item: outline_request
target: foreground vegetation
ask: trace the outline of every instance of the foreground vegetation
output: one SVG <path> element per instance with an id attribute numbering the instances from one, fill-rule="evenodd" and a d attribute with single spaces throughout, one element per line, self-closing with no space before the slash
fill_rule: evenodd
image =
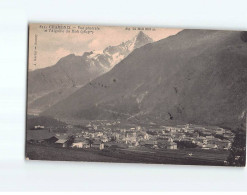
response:
<path id="1" fill-rule="evenodd" d="M 31 160 L 38 160 L 77 161 L 109 162 L 115 162 L 144 163 L 171 164 L 194 165 L 206 165 L 219 166 L 224 165 L 224 161 L 228 158 L 229 152 L 225 151 L 218 151 L 195 149 L 169 150 L 154 150 L 150 149 L 144 150 L 140 148 L 136 148 L 122 149 L 120 148 L 99 150 L 87 149 L 83 149 L 65 148 L 55 147 L 40 145 L 31 144 L 27 144 L 26 156 Z"/>

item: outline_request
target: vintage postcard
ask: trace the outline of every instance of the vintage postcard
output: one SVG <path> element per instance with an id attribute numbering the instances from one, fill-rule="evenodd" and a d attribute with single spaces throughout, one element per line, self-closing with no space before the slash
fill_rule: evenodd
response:
<path id="1" fill-rule="evenodd" d="M 76 161 L 168 164 L 228 166 L 245 166 L 246 152 L 247 83 L 247 32 L 214 30 L 195 30 L 124 26 L 115 27 L 111 26 L 100 26 L 53 24 L 29 24 L 27 96 L 26 159 L 33 160 Z"/>

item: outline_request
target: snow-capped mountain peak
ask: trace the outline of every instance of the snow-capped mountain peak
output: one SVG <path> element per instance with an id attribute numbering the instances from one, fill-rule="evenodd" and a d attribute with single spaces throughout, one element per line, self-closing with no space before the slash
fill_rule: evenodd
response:
<path id="1" fill-rule="evenodd" d="M 137 35 L 130 40 L 127 41 L 115 46 L 109 46 L 103 50 L 102 50 L 87 52 L 87 59 L 90 63 L 91 67 L 99 65 L 100 66 L 104 69 L 104 72 L 106 72 L 113 68 L 114 66 L 122 60 L 135 49 L 140 47 L 146 44 L 153 42 L 151 38 L 141 31 L 137 34 Z"/>
<path id="2" fill-rule="evenodd" d="M 116 46 L 109 46 L 103 50 L 95 50 L 86 52 L 81 56 L 77 56 L 73 54 L 68 55 L 62 58 L 53 66 L 46 68 L 40 69 L 30 72 L 29 77 L 29 96 L 28 100 L 29 110 L 34 113 L 38 113 L 46 109 L 60 101 L 62 99 L 69 96 L 75 91 L 77 87 L 80 87 L 99 76 L 110 70 L 136 48 L 146 44 L 146 43 L 150 42 L 150 38 L 145 38 L 147 35 L 140 33 L 134 37 L 130 40 L 123 42 Z"/>

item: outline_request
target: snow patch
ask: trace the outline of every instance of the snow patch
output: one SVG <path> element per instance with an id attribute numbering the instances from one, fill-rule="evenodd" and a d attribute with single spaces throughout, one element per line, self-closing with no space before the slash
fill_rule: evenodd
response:
<path id="1" fill-rule="evenodd" d="M 118 52 L 112 55 L 111 66 L 112 67 L 118 63 L 123 59 L 124 59 L 125 56 L 121 54 Z"/>
<path id="2" fill-rule="evenodd" d="M 103 50 L 96 50 L 98 51 L 93 50 L 92 52 L 93 52 L 90 56 L 89 54 L 89 58 L 94 58 L 99 55 L 102 55 L 103 54 Z"/>

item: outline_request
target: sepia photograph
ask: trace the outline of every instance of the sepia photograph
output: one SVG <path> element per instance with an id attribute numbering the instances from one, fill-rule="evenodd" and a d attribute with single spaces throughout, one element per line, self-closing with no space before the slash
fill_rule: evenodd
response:
<path id="1" fill-rule="evenodd" d="M 246 153 L 247 81 L 247 31 L 236 31 L 185 29 L 122 26 L 100 26 L 30 23 L 29 27 L 28 44 L 26 142 L 26 160 L 33 160 L 138 163 L 223 166 L 245 166 Z"/>
<path id="2" fill-rule="evenodd" d="M 246 0 L 187 0 L 122 0 L 118 1 L 112 0 L 41 0 L 0 0 L 0 122 L 1 126 L 0 147 L 0 194 L 9 192 L 56 193 L 70 193 L 83 192 L 103 195 L 113 193 L 130 194 L 157 193 L 188 194 L 208 192 L 218 194 L 247 192 L 246 147 L 247 113 L 247 23 Z"/>

